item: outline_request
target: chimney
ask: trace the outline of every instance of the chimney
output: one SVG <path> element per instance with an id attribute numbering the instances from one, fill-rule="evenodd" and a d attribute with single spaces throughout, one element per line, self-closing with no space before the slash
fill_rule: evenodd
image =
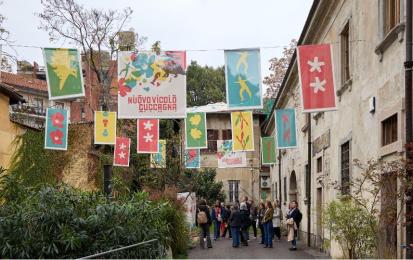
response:
<path id="1" fill-rule="evenodd" d="M 39 71 L 39 67 L 38 63 L 34 61 L 33 64 L 33 74 L 32 74 L 34 79 L 38 78 L 37 77 L 37 72 Z"/>

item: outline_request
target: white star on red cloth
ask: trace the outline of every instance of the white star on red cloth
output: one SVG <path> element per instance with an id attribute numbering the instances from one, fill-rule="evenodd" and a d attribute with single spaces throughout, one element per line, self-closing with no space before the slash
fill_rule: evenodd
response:
<path id="1" fill-rule="evenodd" d="M 318 71 L 316 72 L 321 72 L 321 66 L 325 65 L 325 62 L 319 61 L 319 58 L 316 56 L 315 56 L 313 61 L 308 60 L 307 64 L 311 66 L 310 71 L 311 72 Z"/>
<path id="2" fill-rule="evenodd" d="M 119 158 L 124 159 L 126 155 L 122 150 L 119 154 L 118 153 Z"/>
<path id="3" fill-rule="evenodd" d="M 149 132 L 147 133 L 146 134 L 146 135 L 142 137 L 145 139 L 145 142 L 153 142 L 153 134 L 152 136 Z"/>
<path id="4" fill-rule="evenodd" d="M 324 84 L 325 86 L 326 84 L 326 80 L 324 80 L 320 82 L 320 81 L 319 77 L 315 77 L 315 82 L 311 83 L 310 82 L 310 87 L 314 88 L 314 93 L 317 93 L 319 90 L 324 92 L 325 90 Z"/>
<path id="5" fill-rule="evenodd" d="M 123 143 L 121 143 L 119 147 L 119 149 L 124 150 L 126 147 L 127 146 Z"/>
<path id="6" fill-rule="evenodd" d="M 143 123 L 144 125 L 144 129 L 147 130 L 145 129 L 151 130 L 153 125 L 149 120 Z"/>

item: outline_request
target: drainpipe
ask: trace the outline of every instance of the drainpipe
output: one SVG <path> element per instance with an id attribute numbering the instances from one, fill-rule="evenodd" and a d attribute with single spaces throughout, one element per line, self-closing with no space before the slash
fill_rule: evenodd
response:
<path id="1" fill-rule="evenodd" d="M 408 0 L 406 2 L 406 61 L 404 62 L 405 72 L 405 96 L 406 134 L 406 156 L 409 163 L 412 161 L 413 153 L 413 130 L 412 107 L 412 70 L 413 66 L 412 55 L 412 2 Z M 410 222 L 411 217 L 408 216 L 413 209 L 412 193 L 413 192 L 409 191 L 406 197 L 408 198 L 406 202 L 406 221 Z M 413 228 L 412 224 L 406 225 L 406 239 L 407 245 L 413 244 Z M 407 258 L 412 258 L 413 254 L 411 250 L 407 250 L 406 255 Z M 408 174 L 411 178 L 413 176 L 413 172 L 410 170 L 408 170 Z"/>
<path id="2" fill-rule="evenodd" d="M 308 113 L 307 117 L 308 123 L 308 163 L 307 184 L 307 195 L 306 193 L 307 201 L 307 246 L 311 248 L 311 196 L 311 172 L 312 166 L 311 161 L 312 163 L 311 148 L 312 143 L 311 140 L 311 113 Z"/>
<path id="3" fill-rule="evenodd" d="M 279 184 L 278 182 L 279 186 L 279 199 L 280 209 L 282 206 L 282 187 L 281 180 L 282 182 L 281 171 L 281 154 L 282 150 L 279 150 L 279 154 L 278 158 L 279 162 Z"/>

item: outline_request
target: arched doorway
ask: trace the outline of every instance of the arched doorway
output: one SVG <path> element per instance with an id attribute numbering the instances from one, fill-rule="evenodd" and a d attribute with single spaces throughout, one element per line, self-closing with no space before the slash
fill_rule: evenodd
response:
<path id="1" fill-rule="evenodd" d="M 297 200 L 297 183 L 295 171 L 292 171 L 291 176 L 290 174 L 289 187 L 289 201 Z"/>

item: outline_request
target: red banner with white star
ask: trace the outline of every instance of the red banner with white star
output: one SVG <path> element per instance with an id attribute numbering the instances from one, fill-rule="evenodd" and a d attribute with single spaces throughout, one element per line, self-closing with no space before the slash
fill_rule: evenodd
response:
<path id="1" fill-rule="evenodd" d="M 122 137 L 116 137 L 116 142 L 114 152 L 114 160 L 113 165 L 116 166 L 120 166 L 129 167 L 130 149 L 130 138 Z"/>
<path id="2" fill-rule="evenodd" d="M 137 119 L 137 153 L 158 153 L 159 149 L 158 145 L 159 137 L 159 119 Z"/>
<path id="3" fill-rule="evenodd" d="M 331 45 L 329 44 L 323 44 L 319 45 L 303 45 L 297 47 L 297 57 L 300 80 L 303 108 L 303 112 L 313 112 L 335 110 L 336 108 L 336 94 L 334 80 Z"/>

